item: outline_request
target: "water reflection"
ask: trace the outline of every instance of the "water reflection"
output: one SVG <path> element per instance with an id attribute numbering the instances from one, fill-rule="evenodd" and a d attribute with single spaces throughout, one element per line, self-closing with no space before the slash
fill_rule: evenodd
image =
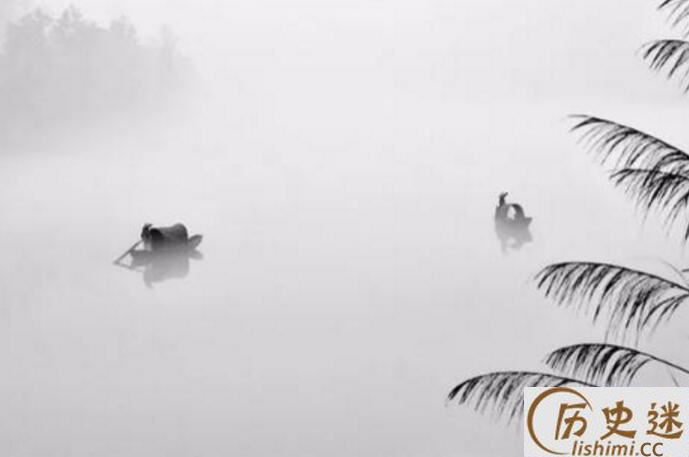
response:
<path id="1" fill-rule="evenodd" d="M 502 252 L 507 253 L 509 249 L 518 250 L 525 244 L 533 240 L 530 230 L 530 225 L 532 221 L 532 217 L 526 217 L 523 207 L 518 203 L 506 203 L 507 192 L 500 193 L 498 205 L 495 212 L 495 227 L 497 236 L 500 242 Z"/>

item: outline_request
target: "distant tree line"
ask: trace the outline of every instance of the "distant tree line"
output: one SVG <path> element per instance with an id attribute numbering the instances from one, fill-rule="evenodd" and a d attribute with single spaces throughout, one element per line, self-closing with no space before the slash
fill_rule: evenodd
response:
<path id="1" fill-rule="evenodd" d="M 98 116 L 144 111 L 161 107 L 188 82 L 191 72 L 191 64 L 177 50 L 174 36 L 168 28 L 161 29 L 160 36 L 151 43 L 140 40 L 134 26 L 124 17 L 113 21 L 106 27 L 85 19 L 78 9 L 71 7 L 55 16 L 36 10 L 7 25 L 0 50 L 0 124 L 5 128 L 13 126 L 44 127 L 71 121 L 83 121 Z"/>

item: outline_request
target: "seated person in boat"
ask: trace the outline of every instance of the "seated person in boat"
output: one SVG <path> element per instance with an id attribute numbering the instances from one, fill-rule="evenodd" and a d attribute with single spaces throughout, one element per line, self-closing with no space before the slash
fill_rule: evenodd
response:
<path id="1" fill-rule="evenodd" d="M 185 226 L 179 223 L 168 227 L 154 227 L 149 222 L 143 226 L 141 233 L 141 237 L 147 249 L 155 250 L 182 246 L 186 246 L 189 240 L 188 236 L 188 232 Z"/>

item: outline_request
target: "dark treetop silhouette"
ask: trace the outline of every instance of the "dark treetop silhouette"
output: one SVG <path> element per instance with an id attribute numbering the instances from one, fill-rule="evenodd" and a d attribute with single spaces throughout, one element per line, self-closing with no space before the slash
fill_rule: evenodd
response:
<path id="1" fill-rule="evenodd" d="M 3 141 L 22 141 L 27 130 L 34 132 L 67 124 L 79 124 L 118 115 L 158 110 L 168 105 L 191 78 L 191 63 L 177 51 L 175 38 L 169 28 L 163 27 L 157 39 L 143 41 L 137 34 L 135 27 L 124 17 L 114 20 L 107 26 L 102 26 L 86 19 L 76 7 L 69 7 L 56 17 L 38 9 L 10 23 L 1 31 L 0 48 L 0 124 L 11 138 L 0 138 Z"/>

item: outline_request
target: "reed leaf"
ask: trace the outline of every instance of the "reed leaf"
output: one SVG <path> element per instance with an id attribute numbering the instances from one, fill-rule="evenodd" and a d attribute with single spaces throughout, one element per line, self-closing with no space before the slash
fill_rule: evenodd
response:
<path id="1" fill-rule="evenodd" d="M 689 18 L 689 0 L 662 0 L 658 7 L 659 10 L 668 12 L 668 16 L 673 26 L 677 26 Z"/>
<path id="2" fill-rule="evenodd" d="M 651 354 L 628 347 L 602 343 L 568 345 L 547 355 L 545 362 L 550 368 L 564 375 L 581 379 L 600 385 L 615 386 L 629 386 L 640 370 L 649 363 L 656 363 L 664 366 L 669 369 L 674 381 L 674 371 L 689 375 L 689 370 L 681 366 Z"/>
<path id="3" fill-rule="evenodd" d="M 568 385 L 595 386 L 590 383 L 571 378 L 546 373 L 519 371 L 490 373 L 469 379 L 454 387 L 450 392 L 447 399 L 448 402 L 457 401 L 459 405 L 467 405 L 480 413 L 491 412 L 500 416 L 506 416 L 510 421 L 521 417 L 523 410 L 523 395 L 525 387 L 559 387 Z"/>
<path id="4" fill-rule="evenodd" d="M 647 214 L 654 210 L 664 215 L 663 222 L 668 231 L 681 215 L 684 215 L 684 227 L 683 237 L 684 241 L 689 240 L 689 220 L 686 216 L 689 205 L 689 177 L 681 173 L 666 172 L 658 170 L 632 169 L 624 169 L 611 174 L 611 180 L 615 186 L 623 188 L 627 196 L 635 200 L 638 208 Z"/>
<path id="5" fill-rule="evenodd" d="M 571 306 L 592 314 L 592 320 L 596 323 L 604 312 L 608 317 L 607 336 L 626 336 L 629 331 L 635 331 L 637 338 L 645 331 L 653 330 L 661 323 L 669 319 L 680 306 L 689 299 L 689 290 L 686 286 L 646 272 L 612 264 L 589 262 L 564 262 L 547 266 L 536 275 L 537 286 L 550 298 L 560 305 Z"/>
<path id="6" fill-rule="evenodd" d="M 680 79 L 682 87 L 685 93 L 689 91 L 689 68 L 687 65 L 689 62 L 689 42 L 684 40 L 668 39 L 651 41 L 641 48 L 642 57 L 649 65 L 652 70 L 660 72 L 666 69 L 668 79 L 678 75 Z M 677 73 L 682 69 L 681 74 Z"/>
<path id="7" fill-rule="evenodd" d="M 578 344 L 557 349 L 547 356 L 545 362 L 550 368 L 565 375 L 577 377 L 596 384 L 601 384 L 609 386 L 628 386 L 640 370 L 651 361 L 658 360 L 653 356 L 631 348 L 609 344 Z"/>
<path id="8" fill-rule="evenodd" d="M 689 154 L 671 144 L 641 130 L 606 119 L 585 115 L 574 115 L 570 117 L 576 121 L 570 131 L 581 133 L 580 140 L 587 144 L 588 148 L 599 157 L 602 164 L 612 164 L 614 169 L 628 168 L 652 170 L 660 170 L 670 172 L 689 172 Z"/>

